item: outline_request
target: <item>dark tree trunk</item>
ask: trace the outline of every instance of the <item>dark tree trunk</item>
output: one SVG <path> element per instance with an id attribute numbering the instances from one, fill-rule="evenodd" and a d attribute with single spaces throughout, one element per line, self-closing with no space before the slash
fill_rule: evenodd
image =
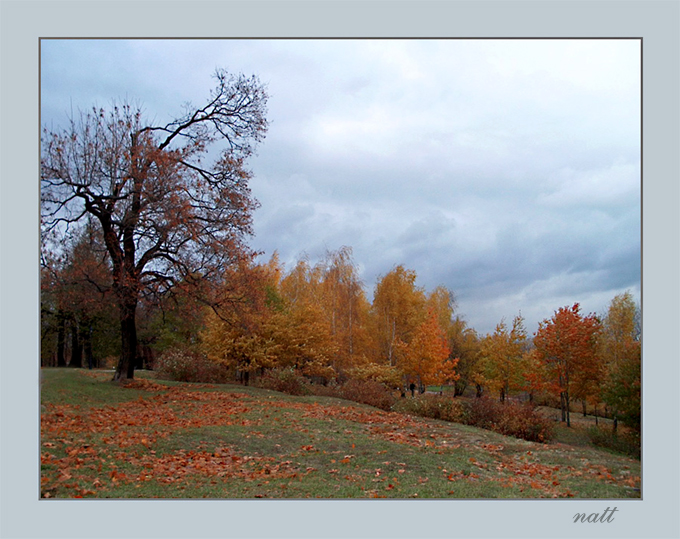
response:
<path id="1" fill-rule="evenodd" d="M 136 351 L 135 358 L 135 370 L 141 370 L 145 368 L 145 354 L 144 347 L 138 344 Z"/>
<path id="2" fill-rule="evenodd" d="M 483 393 L 483 389 L 481 385 L 480 384 L 476 384 L 476 398 L 481 398 Z"/>
<path id="3" fill-rule="evenodd" d="M 57 316 L 58 322 L 57 349 L 57 367 L 66 367 L 65 354 L 65 344 L 66 322 L 62 312 L 60 310 Z"/>
<path id="4" fill-rule="evenodd" d="M 153 370 L 154 364 L 154 356 L 153 351 L 148 344 L 139 344 L 137 352 L 137 357 L 136 370 L 143 369 Z"/>
<path id="5" fill-rule="evenodd" d="M 134 371 L 136 363 L 137 340 L 136 323 L 136 314 L 137 300 L 132 301 L 128 300 L 121 303 L 120 308 L 121 342 L 121 354 L 114 378 L 115 381 L 134 378 Z"/>
<path id="6" fill-rule="evenodd" d="M 76 368 L 82 368 L 82 344 L 80 340 L 80 336 L 79 327 L 77 322 L 74 317 L 71 324 L 71 356 L 69 366 Z"/>
<path id="7" fill-rule="evenodd" d="M 81 340 L 83 344 L 84 359 L 89 369 L 96 367 L 93 356 L 92 341 L 92 326 L 89 321 L 83 323 L 83 329 L 81 333 Z"/>

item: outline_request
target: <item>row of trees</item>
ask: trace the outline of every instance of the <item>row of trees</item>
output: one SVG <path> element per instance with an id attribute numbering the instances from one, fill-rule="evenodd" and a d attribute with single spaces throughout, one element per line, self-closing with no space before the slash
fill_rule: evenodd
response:
<path id="1" fill-rule="evenodd" d="M 532 339 L 528 337 L 521 316 L 516 316 L 510 329 L 502 321 L 496 328 L 495 332 L 482 338 L 472 378 L 478 387 L 484 386 L 498 393 L 502 401 L 509 393 L 526 392 L 532 399 L 537 393 L 558 396 L 563 420 L 570 426 L 570 414 L 573 401 L 580 401 L 585 415 L 588 405 L 597 412 L 601 404 L 611 411 L 616 426 L 618 419 L 635 428 L 640 429 L 641 391 L 641 364 L 640 311 L 629 291 L 613 298 L 606 312 L 600 315 L 582 313 L 578 304 L 558 309 L 551 318 L 542 321 Z"/>
<path id="2" fill-rule="evenodd" d="M 246 384 L 253 373 L 259 375 L 270 369 L 289 367 L 320 384 L 350 378 L 375 380 L 396 389 L 415 383 L 418 387 L 450 385 L 455 397 L 471 389 L 478 397 L 488 393 L 504 402 L 511 395 L 525 394 L 530 399 L 552 395 L 559 400 L 563 420 L 569 424 L 574 401 L 593 410 L 605 404 L 614 417 L 639 428 L 641 358 L 639 312 L 630 292 L 614 297 L 606 313 L 583 315 L 578 304 L 559 309 L 530 337 L 519 314 L 508 325 L 503 319 L 490 334 L 480 335 L 456 313 L 453 292 L 441 286 L 429 292 L 416 284 L 417 272 L 398 266 L 379 278 L 369 302 L 349 246 L 329 253 L 315 266 L 303 258 L 287 273 L 276 254 L 265 265 L 243 258 L 225 271 L 221 286 L 216 287 L 208 304 L 195 296 L 196 283 L 191 279 L 179 284 L 162 301 L 142 301 L 138 318 L 139 334 L 136 365 L 139 369 L 152 350 L 157 354 L 174 347 L 190 347 L 231 368 Z M 45 258 L 43 266 L 43 359 L 52 358 L 52 365 L 97 366 L 101 358 L 120 353 L 112 288 L 107 285 L 107 254 L 94 227 L 86 227 L 58 260 Z"/>
<path id="3" fill-rule="evenodd" d="M 312 379 L 325 383 L 332 379 L 351 377 L 371 378 L 396 387 L 410 382 L 421 386 L 450 383 L 459 377 L 455 371 L 458 360 L 451 352 L 447 335 L 453 322 L 453 295 L 441 286 L 429 294 L 415 284 L 416 273 L 398 266 L 380 279 L 376 287 L 372 305 L 367 299 L 349 248 L 344 247 L 334 252 L 328 252 L 322 261 L 312 267 L 307 260 L 301 260 L 287 274 L 275 255 L 267 264 L 238 268 L 227 280 L 242 283 L 241 296 L 248 299 L 226 317 L 212 310 L 207 316 L 206 329 L 201 335 L 208 357 L 232 366 L 247 379 L 251 373 L 278 367 L 293 367 Z"/>
<path id="4" fill-rule="evenodd" d="M 311 378 L 322 382 L 347 376 L 374 379 L 395 387 L 451 385 L 455 396 L 473 387 L 476 395 L 493 394 L 503 402 L 511 395 L 522 393 L 532 400 L 537 396 L 552 395 L 559 399 L 563 421 L 570 425 L 570 414 L 574 400 L 593 409 L 605 404 L 615 419 L 639 428 L 641 358 L 639 310 L 629 292 L 616 296 L 604 314 L 583 314 L 578 304 L 558 309 L 551 318 L 542 321 L 533 337 L 528 336 L 521 314 L 514 318 L 510 327 L 503 319 L 491 334 L 481 336 L 456 314 L 453 293 L 442 286 L 428 292 L 416 284 L 416 273 L 399 265 L 378 280 L 369 303 L 351 257 L 351 248 L 327 253 L 326 258 L 313 267 L 304 259 L 286 274 L 275 255 L 268 264 L 240 269 L 238 275 L 254 272 L 258 276 L 247 284 L 259 283 L 246 309 L 235 310 L 228 320 L 211 313 L 201 338 L 209 357 L 232 367 L 247 378 L 250 373 L 278 367 L 293 367 Z"/>
<path id="5" fill-rule="evenodd" d="M 639 309 L 629 292 L 616 296 L 605 313 L 583 315 L 578 304 L 558 309 L 551 318 L 541 322 L 534 336 L 529 335 L 520 314 L 508 325 L 503 319 L 490 334 L 480 335 L 456 313 L 453 292 L 441 286 L 429 292 L 416 284 L 417 272 L 398 266 L 379 278 L 369 302 L 349 247 L 342 247 L 313 266 L 304 258 L 287 273 L 276 254 L 265 265 L 244 259 L 229 268 L 209 307 L 194 296 L 194 282 L 179 285 L 162 302 L 141 302 L 137 367 L 143 366 L 144 348 L 160 353 L 172 347 L 190 347 L 233 369 L 243 382 L 270 369 L 288 367 L 321 384 L 348 378 L 372 379 L 392 387 L 450 385 L 454 396 L 464 394 L 469 387 L 478 396 L 489 393 L 504 402 L 511 395 L 543 396 L 552 395 L 559 399 L 563 420 L 569 424 L 571 407 L 576 400 L 592 409 L 605 404 L 615 417 L 633 426 L 640 425 L 640 392 L 641 358 Z M 118 354 L 115 304 L 108 301 L 112 293 L 106 284 L 106 252 L 89 226 L 60 260 L 46 260 L 43 269 L 43 357 L 57 357 L 53 364 L 66 365 L 68 350 L 72 366 L 95 365 L 102 356 Z"/>
<path id="6" fill-rule="evenodd" d="M 107 366 L 118 366 L 121 353 L 121 337 L 120 314 L 111 280 L 107 251 L 96 228 L 89 223 L 77 234 L 64 238 L 63 244 L 51 248 L 43 244 L 41 271 L 41 362 L 43 366 L 64 366 L 97 368 Z M 140 299 L 135 315 L 135 334 L 137 341 L 133 365 L 136 369 L 153 367 L 153 356 L 170 347 L 195 342 L 203 320 L 202 305 L 194 295 L 196 286 L 181 282 L 172 292 L 161 297 L 145 296 Z"/>

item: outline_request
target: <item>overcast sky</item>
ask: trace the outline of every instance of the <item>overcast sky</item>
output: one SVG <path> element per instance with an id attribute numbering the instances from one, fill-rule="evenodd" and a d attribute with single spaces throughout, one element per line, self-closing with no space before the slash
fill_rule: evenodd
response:
<path id="1" fill-rule="evenodd" d="M 255 234 L 251 246 L 265 252 L 264 261 L 276 250 L 289 270 L 304 253 L 313 264 L 326 251 L 351 246 L 370 300 L 377 278 L 399 264 L 418 272 L 417 284 L 431 290 L 440 283 L 455 292 L 458 313 L 482 334 L 491 331 L 503 317 L 509 322 L 521 311 L 530 334 L 558 308 L 579 302 L 585 312 L 601 313 L 614 296 L 629 289 L 639 301 L 641 272 L 640 42 L 636 40 L 45 40 L 41 42 L 41 109 L 43 126 L 64 126 L 71 111 L 109 104 L 114 97 L 138 100 L 154 123 L 163 124 L 183 114 L 183 103 L 203 104 L 213 84 L 211 76 L 216 67 L 258 76 L 268 88 L 270 129 L 249 167 L 255 172 L 251 187 L 261 206 L 254 216 Z"/>

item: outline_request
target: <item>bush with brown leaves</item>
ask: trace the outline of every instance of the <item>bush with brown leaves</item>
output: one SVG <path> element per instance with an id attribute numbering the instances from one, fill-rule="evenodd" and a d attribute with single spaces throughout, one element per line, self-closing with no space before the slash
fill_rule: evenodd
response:
<path id="1" fill-rule="evenodd" d="M 393 393 L 384 384 L 370 380 L 364 380 L 350 379 L 339 388 L 339 397 L 356 402 L 366 404 L 384 410 L 391 410 L 392 406 L 396 400 Z"/>
<path id="2" fill-rule="evenodd" d="M 313 392 L 310 389 L 308 381 L 291 367 L 287 368 L 273 369 L 269 371 L 264 375 L 258 378 L 255 384 L 258 387 L 297 396 L 304 395 L 309 395 Z"/>
<path id="3" fill-rule="evenodd" d="M 510 401 L 503 403 L 484 397 L 462 401 L 463 407 L 462 422 L 474 426 L 491 430 L 506 435 L 537 442 L 549 442 L 553 436 L 553 426 L 551 421 L 543 416 L 529 403 L 518 403 Z"/>
<path id="4" fill-rule="evenodd" d="M 463 415 L 463 408 L 459 400 L 446 396 L 425 394 L 412 398 L 402 398 L 397 401 L 393 407 L 393 411 L 429 418 L 453 422 L 461 422 Z"/>
<path id="5" fill-rule="evenodd" d="M 205 355 L 186 349 L 173 348 L 163 353 L 156 362 L 155 369 L 157 378 L 183 382 L 208 383 L 227 383 L 231 378 L 229 370 L 226 366 L 208 359 Z"/>

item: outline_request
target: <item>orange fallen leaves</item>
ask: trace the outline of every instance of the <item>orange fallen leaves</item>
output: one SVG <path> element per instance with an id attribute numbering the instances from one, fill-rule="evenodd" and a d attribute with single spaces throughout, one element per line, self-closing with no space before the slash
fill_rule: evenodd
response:
<path id="1" fill-rule="evenodd" d="M 313 466 L 300 469 L 290 461 L 236 454 L 230 447 L 178 451 L 158 456 L 153 448 L 157 441 L 183 429 L 232 425 L 256 427 L 266 420 L 249 413 L 263 407 L 274 409 L 288 421 L 290 427 L 300 432 L 307 431 L 290 410 L 301 412 L 303 417 L 329 421 L 342 420 L 365 425 L 365 433 L 397 444 L 451 451 L 472 446 L 464 440 L 450 440 L 453 436 L 442 431 L 432 432 L 432 426 L 421 419 L 385 411 L 368 411 L 350 406 L 326 406 L 316 403 L 281 401 L 257 401 L 243 395 L 164 386 L 153 382 L 139 380 L 133 388 L 163 393 L 112 406 L 87 409 L 68 405 L 47 405 L 41 417 L 41 433 L 49 439 L 42 444 L 41 462 L 55 471 L 41 478 L 43 497 L 55 497 L 69 487 L 73 496 L 89 496 L 114 485 L 152 481 L 184 487 L 181 483 L 191 476 L 204 476 L 210 481 L 230 479 L 249 481 L 277 478 L 299 478 L 317 471 Z M 586 475 L 596 479 L 634 488 L 639 486 L 640 478 L 624 473 L 616 478 L 610 469 L 585 462 L 578 466 L 547 466 L 538 461 L 541 452 L 526 451 L 520 454 L 504 453 L 504 445 L 496 443 L 480 443 L 474 447 L 485 450 L 483 461 L 471 456 L 468 461 L 479 473 L 445 472 L 443 477 L 450 481 L 496 480 L 506 487 L 516 486 L 534 490 L 542 497 L 570 497 L 575 495 L 562 486 L 565 478 Z M 406 474 L 406 463 L 394 463 L 395 470 L 375 468 L 371 474 L 375 482 L 390 481 L 392 475 Z M 134 472 L 125 473 L 113 464 L 122 460 L 135 468 Z M 313 444 L 298 446 L 301 452 L 321 452 Z M 347 466 L 353 462 L 354 455 L 345 455 L 337 462 Z M 380 485 L 382 491 L 395 489 L 396 476 L 386 486 Z M 261 432 L 253 430 L 245 436 L 264 437 Z M 99 477 L 83 474 L 84 469 L 95 470 Z M 282 420 L 270 412 L 266 421 Z M 92 434 L 98 437 L 97 444 L 88 443 Z M 346 480 L 358 481 L 355 475 L 345 475 Z M 326 471 L 331 475 L 339 474 L 338 468 Z M 429 478 L 419 478 L 419 482 L 426 482 Z M 343 474 L 352 469 L 344 466 Z"/>
<path id="2" fill-rule="evenodd" d="M 56 466 L 58 473 L 53 480 L 45 477 L 43 495 L 53 496 L 49 484 L 56 481 L 62 486 L 73 477 L 72 469 L 87 466 L 100 470 L 106 461 L 90 444 L 77 442 L 84 436 L 99 435 L 102 445 L 122 449 L 135 449 L 133 457 L 114 450 L 115 457 L 142 467 L 143 471 L 137 476 L 130 477 L 116 469 L 108 471 L 112 484 L 153 479 L 163 481 L 175 481 L 189 473 L 234 475 L 246 480 L 260 472 L 289 475 L 289 471 L 280 464 L 273 462 L 259 470 L 242 470 L 233 468 L 242 462 L 238 456 L 229 454 L 222 457 L 216 454 L 203 455 L 187 460 L 184 454 L 157 457 L 152 447 L 155 442 L 179 430 L 205 426 L 234 424 L 253 425 L 258 423 L 237 417 L 251 410 L 239 395 L 214 392 L 199 392 L 173 388 L 145 380 L 137 380 L 126 387 L 157 391 L 163 389 L 165 393 L 112 406 L 83 410 L 71 405 L 47 405 L 41 416 L 41 434 L 53 440 L 42 444 L 44 448 L 57 450 L 62 444 L 65 454 L 61 459 L 50 453 L 41 454 L 41 463 Z M 105 485 L 98 480 L 95 486 L 101 488 Z M 87 491 L 77 495 L 85 496 L 94 491 Z"/>
<path id="3" fill-rule="evenodd" d="M 505 447 L 501 444 L 492 444 L 488 443 L 490 444 L 480 444 L 482 448 L 493 453 L 497 453 L 503 451 Z"/>

